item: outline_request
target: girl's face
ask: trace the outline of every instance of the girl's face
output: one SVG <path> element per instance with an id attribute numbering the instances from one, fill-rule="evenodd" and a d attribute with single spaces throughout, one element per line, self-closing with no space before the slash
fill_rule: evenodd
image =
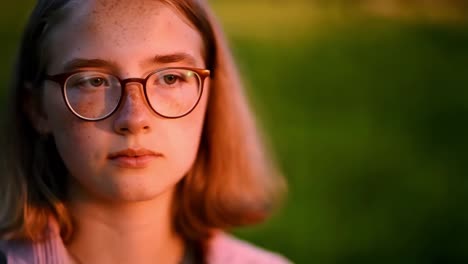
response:
<path id="1" fill-rule="evenodd" d="M 52 133 L 59 152 L 75 184 L 76 190 L 85 195 L 112 201 L 141 201 L 151 199 L 165 192 L 173 190 L 174 185 L 188 172 L 194 162 L 197 153 L 206 107 L 209 83 L 206 79 L 202 96 L 196 108 L 189 115 L 175 119 L 166 119 L 154 113 L 146 101 L 142 85 L 138 83 L 127 83 L 120 108 L 107 119 L 95 122 L 83 121 L 70 112 L 63 99 L 59 84 L 52 81 L 45 81 L 42 102 L 44 114 L 36 121 Z M 110 71 L 121 79 L 132 78 L 144 78 L 151 72 L 160 68 L 178 66 L 205 68 L 203 54 L 203 42 L 201 36 L 182 15 L 172 8 L 157 1 L 102 1 L 79 1 L 64 22 L 55 26 L 46 41 L 47 53 L 49 57 L 47 73 L 51 75 L 82 69 Z"/>

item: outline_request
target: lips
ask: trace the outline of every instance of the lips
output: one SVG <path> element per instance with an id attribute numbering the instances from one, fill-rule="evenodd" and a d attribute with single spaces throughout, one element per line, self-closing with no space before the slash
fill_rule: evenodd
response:
<path id="1" fill-rule="evenodd" d="M 127 168 L 144 168 L 148 166 L 154 160 L 163 156 L 162 154 L 147 149 L 141 148 L 136 149 L 130 148 L 108 154 L 108 159 L 112 161 L 116 165 L 120 167 Z"/>

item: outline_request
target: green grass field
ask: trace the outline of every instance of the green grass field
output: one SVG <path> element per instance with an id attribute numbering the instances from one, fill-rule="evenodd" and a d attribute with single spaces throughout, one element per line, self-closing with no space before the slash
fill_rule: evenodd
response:
<path id="1" fill-rule="evenodd" d="M 298 263 L 456 263 L 468 261 L 468 218 L 466 200 L 468 193 L 467 167 L 468 128 L 468 25 L 396 20 L 344 15 L 332 10 L 321 12 L 302 2 L 294 6 L 278 8 L 259 5 L 215 4 L 215 8 L 224 24 L 237 60 L 246 82 L 253 107 L 271 142 L 281 168 L 288 179 L 290 188 L 287 203 L 272 219 L 263 225 L 236 230 L 236 234 L 266 248 L 277 251 Z M 28 8 L 12 6 L 5 13 L 18 13 L 3 18 L 0 30 L 2 37 L 0 85 L 6 85 L 21 26 Z"/>
<path id="2" fill-rule="evenodd" d="M 464 200 L 467 187 L 465 177 L 467 170 L 465 149 L 467 145 L 468 29 L 467 25 L 424 22 L 416 20 L 405 21 L 353 16 L 338 16 L 329 10 L 329 14 L 306 19 L 302 11 L 309 9 L 289 7 L 289 10 L 302 10 L 288 18 L 282 28 L 276 25 L 278 18 L 263 14 L 258 16 L 259 25 L 248 26 L 255 21 L 255 15 L 240 11 L 243 22 L 236 24 L 236 13 L 224 17 L 241 68 L 246 77 L 250 94 L 263 125 L 270 135 L 282 168 L 289 180 L 290 192 L 287 205 L 273 220 L 261 227 L 240 230 L 238 234 L 263 246 L 283 253 L 297 263 L 452 263 L 468 260 L 468 255 L 465 250 L 467 227 Z M 228 11 L 220 7 L 221 15 Z M 262 27 L 265 32 L 255 34 Z"/>

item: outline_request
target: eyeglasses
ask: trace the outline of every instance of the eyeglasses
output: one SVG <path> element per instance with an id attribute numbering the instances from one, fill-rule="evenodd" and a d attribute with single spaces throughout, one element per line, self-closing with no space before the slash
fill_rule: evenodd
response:
<path id="1" fill-rule="evenodd" d="M 64 100 L 70 111 L 83 120 L 92 121 L 97 121 L 102 120 L 112 115 L 120 107 L 125 90 L 126 85 L 130 83 L 138 83 L 143 86 L 145 97 L 148 103 L 156 114 L 166 118 L 179 118 L 189 114 L 197 105 L 201 97 L 205 79 L 210 76 L 210 70 L 185 67 L 167 67 L 152 72 L 145 78 L 134 78 L 122 79 L 104 71 L 82 70 L 54 75 L 46 75 L 45 79 L 57 82 L 61 85 L 62 93 Z"/>

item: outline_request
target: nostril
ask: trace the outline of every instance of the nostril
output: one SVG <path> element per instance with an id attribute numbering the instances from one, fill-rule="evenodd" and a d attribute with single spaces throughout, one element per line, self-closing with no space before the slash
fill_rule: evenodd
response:
<path id="1" fill-rule="evenodd" d="M 144 126 L 143 130 L 144 129 L 145 130 L 149 130 L 149 126 Z"/>

